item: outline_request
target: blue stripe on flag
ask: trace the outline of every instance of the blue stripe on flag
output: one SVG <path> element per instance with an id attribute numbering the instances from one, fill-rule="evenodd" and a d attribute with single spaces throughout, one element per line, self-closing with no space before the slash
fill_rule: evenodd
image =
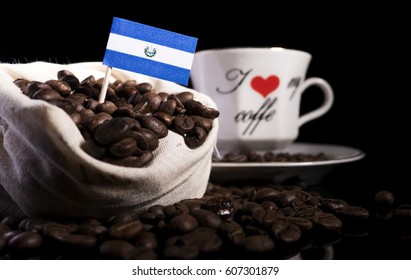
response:
<path id="1" fill-rule="evenodd" d="M 197 38 L 192 37 L 173 32 L 158 28 L 123 19 L 114 17 L 111 29 L 111 33 L 113 33 L 153 43 L 188 52 L 193 53 L 195 52 L 197 42 Z"/>
<path id="2" fill-rule="evenodd" d="M 118 68 L 147 75 L 174 82 L 181 84 L 187 85 L 189 78 L 190 70 L 162 63 L 147 59 L 126 54 L 110 50 L 106 50 L 105 56 L 103 62 L 104 65 L 114 65 Z M 107 63 L 108 60 L 111 63 Z"/>

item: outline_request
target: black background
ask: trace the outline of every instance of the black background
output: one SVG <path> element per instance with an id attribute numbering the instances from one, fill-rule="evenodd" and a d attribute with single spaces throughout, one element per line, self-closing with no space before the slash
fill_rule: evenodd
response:
<path id="1" fill-rule="evenodd" d="M 154 3 L 138 4 L 134 6 L 122 5 L 122 1 L 116 1 L 115 5 L 94 7 L 77 6 L 68 9 L 69 3 L 46 7 L 30 7 L 24 6 L 0 12 L 0 61 L 6 63 L 23 63 L 39 60 L 62 63 L 70 63 L 86 61 L 102 61 L 113 16 L 124 18 L 198 38 L 197 50 L 222 47 L 241 46 L 276 46 L 304 50 L 312 54 L 313 58 L 306 77 L 322 77 L 330 83 L 334 90 L 335 102 L 331 110 L 324 116 L 302 126 L 297 141 L 344 145 L 360 149 L 366 153 L 365 158 L 357 162 L 340 165 L 324 178 L 325 185 L 338 196 L 347 197 L 354 204 L 367 205 L 376 191 L 382 189 L 392 190 L 398 203 L 411 203 L 409 176 L 410 143 L 409 128 L 409 97 L 410 91 L 409 75 L 410 55 L 408 10 L 392 1 L 388 4 L 374 4 L 366 6 L 348 2 L 317 5 L 313 3 L 302 5 L 294 2 L 265 4 L 260 1 L 244 5 L 237 3 L 228 3 L 223 7 L 210 3 L 188 3 L 184 5 Z M 310 88 L 303 96 L 302 111 L 315 107 L 322 100 L 315 88 Z"/>

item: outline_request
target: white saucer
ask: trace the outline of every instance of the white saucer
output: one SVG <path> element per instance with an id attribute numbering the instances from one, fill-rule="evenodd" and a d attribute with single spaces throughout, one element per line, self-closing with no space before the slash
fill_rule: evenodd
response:
<path id="1" fill-rule="evenodd" d="M 281 152 L 293 154 L 302 153 L 315 155 L 322 152 L 329 159 L 325 160 L 302 162 L 246 162 L 242 163 L 222 162 L 213 162 L 210 177 L 210 181 L 218 183 L 222 183 L 230 181 L 255 180 L 253 179 L 264 180 L 270 180 L 276 183 L 280 183 L 289 178 L 298 176 L 303 181 L 310 185 L 319 183 L 323 177 L 337 165 L 355 161 L 362 159 L 366 155 L 362 151 L 351 147 L 329 144 L 295 143 L 285 149 L 280 151 L 275 151 L 275 153 Z M 222 158 L 225 154 L 220 151 L 220 155 Z"/>

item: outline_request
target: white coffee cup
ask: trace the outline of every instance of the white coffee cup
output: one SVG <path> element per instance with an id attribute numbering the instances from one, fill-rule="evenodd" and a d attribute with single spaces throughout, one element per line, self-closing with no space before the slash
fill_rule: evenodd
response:
<path id="1" fill-rule="evenodd" d="M 277 150 L 284 149 L 297 139 L 300 126 L 325 114 L 331 108 L 334 98 L 333 90 L 326 80 L 316 77 L 306 78 L 306 74 L 312 55 L 304 51 L 280 48 L 256 47 L 239 47 L 235 48 L 212 49 L 199 51 L 195 53 L 192 66 L 190 79 L 194 89 L 211 97 L 216 104 L 220 112 L 219 121 L 219 129 L 217 139 L 217 150 L 222 151 L 234 151 L 246 148 L 257 150 Z M 324 96 L 323 103 L 317 108 L 300 116 L 300 105 L 302 93 L 310 86 L 316 86 L 320 88 Z"/>

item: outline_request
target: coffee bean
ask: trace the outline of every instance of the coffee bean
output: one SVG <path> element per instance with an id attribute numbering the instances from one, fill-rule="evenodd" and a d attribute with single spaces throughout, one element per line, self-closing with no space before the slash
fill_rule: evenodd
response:
<path id="1" fill-rule="evenodd" d="M 178 232 L 187 232 L 191 231 L 199 225 L 199 224 L 196 218 L 189 214 L 181 214 L 176 216 L 175 216 L 170 220 L 169 225 L 170 229 L 171 229 Z"/>
<path id="2" fill-rule="evenodd" d="M 376 192 L 374 196 L 374 200 L 375 206 L 377 211 L 384 211 L 382 212 L 388 211 L 391 209 L 394 203 L 394 197 L 393 193 L 387 190 L 383 190 Z"/>
<path id="3" fill-rule="evenodd" d="M 135 140 L 131 138 L 123 138 L 118 141 L 114 143 L 109 146 L 109 150 L 111 154 L 117 157 L 124 157 L 129 156 L 136 152 L 137 148 L 137 144 Z"/>
<path id="4" fill-rule="evenodd" d="M 65 235 L 59 240 L 64 244 L 69 245 L 80 248 L 93 248 L 97 241 L 97 239 L 95 235 L 77 234 L 71 234 L 69 235 Z"/>
<path id="5" fill-rule="evenodd" d="M 299 241 L 302 235 L 301 229 L 297 226 L 296 225 L 285 220 L 277 219 L 279 220 L 274 221 L 274 222 L 271 227 L 271 233 L 279 240 L 285 243 L 290 244 Z"/>
<path id="6" fill-rule="evenodd" d="M 335 211 L 341 208 L 349 205 L 347 201 L 341 199 L 327 198 L 322 198 L 320 201 L 321 205 L 320 207 L 325 209 L 326 210 L 334 212 Z"/>
<path id="7" fill-rule="evenodd" d="M 104 256 L 111 258 L 120 259 L 124 259 L 136 248 L 130 242 L 123 240 L 118 240 L 110 239 L 112 240 L 107 240 L 102 243 L 99 248 L 99 252 Z"/>
<path id="8" fill-rule="evenodd" d="M 356 219 L 365 220 L 369 218 L 369 211 L 366 209 L 362 207 L 354 206 L 347 206 L 339 208 L 335 212 L 337 216 L 343 219 Z"/>
<path id="9" fill-rule="evenodd" d="M 240 246 L 244 247 L 245 250 L 249 252 L 256 252 L 261 253 L 273 250 L 276 247 L 274 242 L 269 236 L 263 235 L 250 235 L 252 236 L 248 236 L 241 239 Z"/>
<path id="10" fill-rule="evenodd" d="M 124 223 L 118 223 L 113 225 L 108 229 L 108 233 L 109 237 L 115 238 L 118 239 L 130 239 L 138 235 L 142 229 L 143 225 L 139 220 L 135 220 L 137 221 L 133 221 Z"/>
<path id="11" fill-rule="evenodd" d="M 218 215 L 211 211 L 199 208 L 200 209 L 195 209 L 190 212 L 197 220 L 199 223 L 199 225 L 214 229 L 217 229 L 221 226 L 222 222 L 221 218 Z"/>
<path id="12" fill-rule="evenodd" d="M 71 86 L 66 82 L 62 80 L 49 80 L 44 83 L 47 83 L 52 88 L 56 90 L 62 97 L 68 97 L 70 94 L 72 90 Z"/>
<path id="13" fill-rule="evenodd" d="M 15 235 L 8 241 L 8 246 L 9 246 L 14 249 L 20 250 L 27 249 L 39 248 L 42 245 L 43 241 L 43 237 L 38 233 L 30 231 L 25 231 L 27 232 L 22 232 Z"/>
<path id="14" fill-rule="evenodd" d="M 331 213 L 321 213 L 319 214 L 314 216 L 310 219 L 313 223 L 314 226 L 321 228 L 321 230 L 334 231 L 338 231 L 341 229 L 342 225 L 342 221 L 333 214 Z"/>

